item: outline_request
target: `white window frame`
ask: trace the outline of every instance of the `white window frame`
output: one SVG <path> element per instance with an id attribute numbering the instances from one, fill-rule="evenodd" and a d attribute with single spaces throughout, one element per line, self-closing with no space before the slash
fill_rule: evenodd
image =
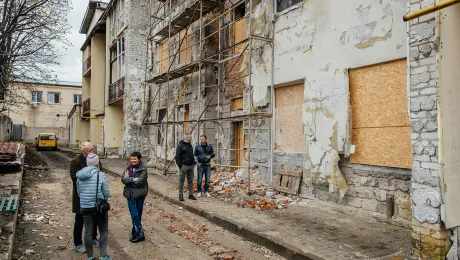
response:
<path id="1" fill-rule="evenodd" d="M 116 39 L 117 37 L 126 26 L 125 11 L 125 1 L 123 0 L 119 0 L 115 8 L 112 9 L 112 13 L 110 31 L 111 39 L 112 41 Z"/>
<path id="2" fill-rule="evenodd" d="M 117 65 L 118 79 L 114 81 L 116 81 L 124 77 L 125 77 L 125 71 L 126 73 L 125 66 L 125 54 L 126 50 L 125 39 L 123 35 L 117 42 L 117 61 L 116 59 Z"/>
<path id="3" fill-rule="evenodd" d="M 48 104 L 60 104 L 61 98 L 61 93 L 59 92 L 48 92 L 47 95 L 47 100 Z M 50 95 L 53 95 L 54 97 L 54 101 L 52 102 L 50 102 Z M 56 94 L 59 95 L 58 100 L 58 102 L 56 102 L 56 96 L 55 96 Z"/>
<path id="4" fill-rule="evenodd" d="M 82 104 L 82 95 L 80 94 L 74 94 L 73 97 L 73 104 L 76 105 Z M 75 98 L 77 98 L 77 102 L 75 102 Z"/>
<path id="5" fill-rule="evenodd" d="M 41 91 L 32 91 L 31 94 L 31 103 L 37 104 L 41 104 L 43 101 L 43 92 Z M 42 100 L 38 101 L 38 96 L 39 92 L 41 94 L 40 97 L 41 95 L 41 99 Z M 35 96 L 35 101 L 34 99 Z"/>

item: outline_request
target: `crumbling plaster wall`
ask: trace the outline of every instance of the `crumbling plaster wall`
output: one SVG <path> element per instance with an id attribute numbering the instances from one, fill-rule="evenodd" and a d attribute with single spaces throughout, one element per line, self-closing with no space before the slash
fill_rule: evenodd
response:
<path id="1" fill-rule="evenodd" d="M 142 126 L 144 103 L 144 91 L 146 72 L 147 50 L 147 42 L 149 15 L 148 8 L 148 2 L 140 0 L 125 0 L 126 9 L 125 13 L 128 27 L 125 33 L 125 44 L 126 52 L 125 69 L 126 67 L 125 84 L 124 105 L 123 107 L 125 119 L 124 144 L 125 152 L 128 154 L 136 150 L 143 152 L 149 149 L 147 139 L 143 133 Z"/>
<path id="2" fill-rule="evenodd" d="M 330 193 L 335 194 L 336 200 L 343 199 L 347 191 L 347 185 L 338 166 L 340 153 L 345 153 L 348 148 L 347 138 L 349 122 L 349 109 L 347 69 L 374 64 L 406 57 L 407 50 L 404 48 L 406 39 L 405 25 L 401 18 L 406 12 L 407 1 L 375 0 L 370 1 L 356 0 L 349 1 L 317 0 L 307 0 L 274 15 L 274 81 L 274 85 L 305 79 L 305 100 L 303 116 L 304 132 L 307 143 L 307 153 L 302 155 L 273 152 L 274 162 L 285 160 L 278 156 L 291 158 L 303 158 L 304 175 L 300 196 L 314 197 L 314 185 L 326 183 Z M 269 83 L 266 79 L 271 72 L 270 67 L 271 53 L 271 47 L 267 46 L 262 50 L 254 51 L 252 57 L 253 83 L 253 105 L 265 104 L 269 97 Z M 265 1 L 259 5 L 268 5 Z"/>

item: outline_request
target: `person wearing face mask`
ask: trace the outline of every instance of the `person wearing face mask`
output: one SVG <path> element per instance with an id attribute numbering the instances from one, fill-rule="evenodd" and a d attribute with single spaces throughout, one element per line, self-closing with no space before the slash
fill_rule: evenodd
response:
<path id="1" fill-rule="evenodd" d="M 142 227 L 142 217 L 144 202 L 148 193 L 147 170 L 142 161 L 142 155 L 138 152 L 133 152 L 130 157 L 130 164 L 126 168 L 121 178 L 122 183 L 125 185 L 123 192 L 124 197 L 127 199 L 129 209 L 132 220 L 132 229 L 130 242 L 137 243 L 145 240 L 145 236 Z"/>
<path id="2" fill-rule="evenodd" d="M 73 234 L 75 250 L 78 253 L 87 253 L 82 241 L 82 234 L 84 225 L 84 221 L 83 216 L 80 209 L 80 198 L 77 191 L 77 180 L 76 173 L 81 170 L 87 166 L 87 158 L 88 154 L 95 154 L 94 148 L 92 144 L 88 142 L 83 142 L 81 145 L 81 153 L 71 161 L 69 169 L 71 179 L 73 183 L 72 202 L 72 212 L 75 213 L 75 218 Z M 99 242 L 97 239 L 97 223 L 93 227 L 93 247 L 99 247 Z M 101 163 L 99 162 L 96 168 L 102 169 Z"/>

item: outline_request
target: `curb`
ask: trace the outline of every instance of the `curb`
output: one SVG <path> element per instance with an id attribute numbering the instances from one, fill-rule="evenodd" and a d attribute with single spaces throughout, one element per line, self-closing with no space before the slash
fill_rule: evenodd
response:
<path id="1" fill-rule="evenodd" d="M 181 207 L 190 212 L 202 217 L 215 224 L 237 235 L 257 244 L 261 245 L 290 260 L 323 260 L 325 259 L 309 253 L 305 253 L 301 250 L 278 239 L 276 239 L 268 235 L 259 233 L 255 230 L 238 222 L 223 216 L 209 211 L 204 210 L 194 205 L 190 205 L 173 198 L 167 195 L 161 193 L 149 187 L 149 191 L 168 202 Z M 103 171 L 120 177 L 121 175 L 103 166 Z"/>

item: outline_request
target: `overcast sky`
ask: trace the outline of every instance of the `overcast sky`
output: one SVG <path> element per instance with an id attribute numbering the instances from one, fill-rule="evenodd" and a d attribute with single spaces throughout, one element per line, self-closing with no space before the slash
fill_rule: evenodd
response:
<path id="1" fill-rule="evenodd" d="M 70 46 L 65 50 L 61 47 L 64 54 L 60 61 L 61 65 L 55 69 L 60 80 L 65 81 L 69 81 L 82 82 L 82 54 L 80 50 L 82 45 L 85 40 L 85 35 L 79 33 L 79 30 L 88 5 L 88 0 L 72 0 L 73 8 L 69 15 L 69 21 L 71 28 L 72 26 L 71 32 L 68 36 L 68 40 L 74 45 Z M 104 2 L 109 2 L 109 0 L 105 0 Z"/>

